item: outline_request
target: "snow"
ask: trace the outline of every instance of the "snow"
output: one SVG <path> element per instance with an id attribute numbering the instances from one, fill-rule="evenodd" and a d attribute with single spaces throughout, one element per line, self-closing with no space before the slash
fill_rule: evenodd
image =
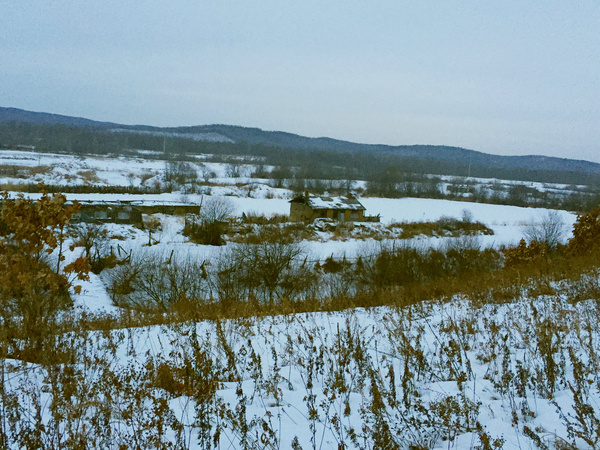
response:
<path id="1" fill-rule="evenodd" d="M 539 394 L 541 387 L 528 385 L 526 398 L 519 397 L 514 388 L 517 360 L 532 371 L 544 369 L 534 335 L 540 315 L 555 323 L 563 343 L 575 348 L 585 362 L 592 359 L 578 337 L 587 324 L 592 331 L 589 342 L 600 342 L 596 318 L 598 305 L 592 301 L 569 302 L 569 289 L 576 289 L 567 283 L 553 296 L 536 298 L 524 295 L 504 304 L 475 305 L 460 296 L 444 303 L 432 301 L 398 310 L 390 307 L 219 321 L 229 348 L 220 340 L 216 322 L 204 321 L 92 333 L 83 338 L 66 334 L 59 338 L 79 343 L 82 356 L 106 358 L 111 369 L 143 374 L 150 358 L 180 366 L 190 351 L 192 329 L 215 367 L 229 367 L 228 350 L 234 355 L 240 382 L 231 381 L 225 374 L 217 381 L 217 399 L 232 414 L 221 438 L 222 448 L 241 449 L 240 434 L 231 418 L 243 408 L 251 428 L 250 439 L 261 438 L 271 427 L 279 448 L 289 448 L 295 436 L 303 448 L 337 448 L 343 432 L 350 448 L 375 447 L 369 443 L 352 444 L 348 438 L 349 428 L 361 433 L 373 398 L 368 374 L 378 373 L 380 386 L 387 386 L 386 370 L 393 366 L 399 398 L 410 382 L 415 393 L 410 408 L 388 406 L 389 424 L 405 446 L 426 442 L 433 448 L 472 448 L 480 442 L 475 431 L 445 429 L 442 423 L 427 424 L 415 404 L 420 401 L 426 412 L 448 397 L 479 406 L 475 417 L 492 437 L 505 439 L 504 448 L 534 448 L 533 442 L 523 434 L 524 424 L 538 433 L 549 447 L 563 439 L 573 440 L 578 448 L 588 448 L 580 438 L 570 439 L 565 417 L 573 418 L 573 396 L 568 384 L 574 380 L 565 345 L 561 349 L 563 361 L 567 361 L 564 380 L 559 382 L 553 402 Z M 383 226 L 396 222 L 435 221 L 443 217 L 461 218 L 468 216 L 489 226 L 495 234 L 473 238 L 481 247 L 515 245 L 523 236 L 526 224 L 542 222 L 549 210 L 433 199 L 391 199 L 360 197 L 368 215 L 380 215 Z M 103 184 L 140 185 L 142 175 L 158 174 L 166 168 L 163 161 L 118 157 L 80 158 L 68 155 L 38 154 L 22 151 L 1 151 L 0 164 L 53 167 L 52 173 L 36 175 L 35 180 L 73 184 L 84 182 L 72 177 L 82 170 L 94 170 Z M 183 218 L 157 214 L 163 227 L 153 237 L 159 242 L 149 247 L 146 232 L 129 225 L 106 224 L 112 249 L 144 258 L 164 259 L 173 253 L 176 258 L 214 262 L 235 243 L 220 247 L 190 244 L 182 234 Z M 276 189 L 246 177 L 228 178 L 226 164 L 205 163 L 223 185 L 202 188 L 233 203 L 235 214 L 289 214 L 291 191 Z M 305 258 L 322 261 L 329 256 L 353 258 L 378 252 L 382 246 L 403 245 L 443 248 L 457 239 L 421 236 L 408 240 L 333 240 L 324 232 L 318 240 L 301 242 Z M 51 422 L 49 378 L 41 365 L 5 359 L 1 361 L 12 373 L 4 388 L 32 407 L 36 400 L 27 393 L 38 393 L 43 422 Z M 117 315 L 122 311 L 113 305 L 102 275 L 90 274 L 90 280 L 81 282 L 82 292 L 74 295 L 74 315 L 86 313 Z M 68 200 L 84 202 L 180 202 L 202 204 L 205 195 L 176 192 L 161 194 L 66 194 Z M 185 394 L 171 395 L 155 387 L 151 393 L 161 398 L 190 435 L 189 448 L 203 448 L 197 442 L 195 401 Z M 429 370 L 403 372 L 408 354 L 401 349 L 408 344 L 421 352 Z M 590 403 L 597 418 L 600 413 L 599 397 L 600 373 L 590 373 Z M 513 376 L 509 390 L 502 390 L 502 350 L 504 343 L 511 351 L 507 364 Z M 102 371 L 96 365 L 82 374 L 90 396 Z M 355 361 L 356 346 L 348 360 L 342 361 L 342 349 L 349 350 L 349 335 L 366 357 Z M 115 407 L 109 422 L 123 432 L 129 426 Z M 577 218 L 571 212 L 557 211 L 569 230 Z M 333 381 L 343 379 L 349 389 L 335 392 Z M 450 341 L 461 345 L 458 355 L 448 356 Z M 330 418 L 337 413 L 345 429 L 336 429 Z M 317 415 L 311 426 L 310 402 L 312 397 Z M 444 441 L 442 436 L 456 431 L 456 440 Z M 69 255 L 65 264 L 79 255 L 80 249 Z M 477 333 L 466 333 L 467 325 L 477 328 Z M 464 382 L 457 379 L 457 371 L 467 375 Z M 348 400 L 349 414 L 344 414 L 344 400 Z M 15 182 L 13 178 L 3 178 L 0 182 Z M 517 427 L 513 423 L 515 413 L 519 420 Z M 174 443 L 174 432 L 166 435 Z M 100 395 L 96 402 L 109 401 Z M 26 194 L 37 199 L 40 194 Z"/>
<path id="2" fill-rule="evenodd" d="M 543 300 L 526 299 L 513 303 L 476 308 L 467 301 L 458 298 L 446 303 L 429 302 L 410 308 L 412 312 L 384 307 L 367 310 L 360 308 L 345 312 L 300 314 L 239 320 L 223 320 L 220 325 L 226 344 L 234 358 L 239 382 L 222 380 L 215 395 L 223 408 L 239 412 L 240 404 L 245 406 L 244 418 L 252 430 L 260 430 L 257 435 L 250 431 L 249 439 L 261 438 L 263 419 L 273 430 L 281 448 L 288 448 L 295 436 L 302 448 L 336 448 L 342 438 L 349 448 L 363 448 L 360 438 L 355 446 L 348 437 L 350 428 L 361 434 L 372 399 L 369 367 L 377 370 L 380 389 L 389 389 L 388 368 L 394 367 L 398 405 L 392 408 L 386 399 L 388 424 L 395 438 L 405 446 L 427 440 L 434 449 L 471 448 L 480 441 L 475 430 L 466 429 L 463 416 L 449 416 L 450 423 L 460 424 L 460 428 L 438 422 L 431 425 L 415 406 L 420 403 L 431 409 L 450 398 L 474 406 L 472 417 L 492 439 L 504 438 L 504 448 L 535 448 L 523 432 L 524 425 L 539 432 L 547 446 L 566 438 L 581 448 L 588 448 L 581 439 L 569 439 L 568 428 L 557 412 L 557 406 L 569 415 L 574 400 L 570 390 L 559 380 L 554 400 L 546 399 L 536 391 L 543 386 L 528 385 L 526 398 L 519 397 L 513 385 L 502 391 L 503 370 L 498 360 L 488 361 L 482 358 L 491 351 L 501 352 L 504 338 L 514 351 L 507 369 L 514 371 L 518 359 L 532 372 L 542 368 L 542 362 L 528 341 L 532 318 L 531 309 L 534 303 L 541 313 L 565 326 L 578 324 L 584 329 L 586 315 L 596 307 L 584 302 L 574 307 L 561 300 L 555 300 L 545 313 Z M 108 360 L 114 372 L 133 370 L 140 377 L 147 369 L 149 361 L 168 361 L 176 367 L 190 351 L 190 330 L 194 328 L 202 349 L 211 349 L 208 356 L 217 367 L 232 367 L 214 322 L 202 321 L 195 324 L 167 325 L 114 331 L 110 340 L 117 344 L 114 355 L 107 351 L 108 338 L 102 333 L 87 341 L 87 352 Z M 195 439 L 195 401 L 184 394 L 171 396 L 159 389 L 153 394 L 166 399 L 173 415 L 185 425 L 191 434 L 190 448 L 203 448 Z M 43 374 L 43 367 L 31 366 L 7 383 L 8 392 L 28 381 L 42 386 L 50 382 Z M 242 448 L 240 429 L 225 416 L 221 419 L 230 425 L 222 430 L 221 444 L 230 449 Z M 411 354 L 402 349 L 408 344 L 422 352 L 427 371 L 419 374 L 417 358 L 409 361 L 415 371 L 411 375 L 404 372 L 405 359 Z M 41 388 L 42 417 L 49 421 L 50 389 Z M 111 423 L 124 431 L 129 425 L 114 411 Z M 576 332 L 566 327 L 562 340 L 577 342 Z M 403 407 L 403 383 L 412 388 L 408 397 L 411 406 Z M 467 334 L 460 324 L 469 322 L 477 329 L 477 335 Z M 316 411 L 312 431 L 309 411 L 313 394 Z M 332 417 L 337 413 L 344 427 L 341 432 L 333 426 Z M 448 354 L 449 342 L 458 342 L 460 353 Z M 90 366 L 88 376 L 97 377 L 104 372 Z M 448 433 L 457 437 L 449 442 L 442 439 Z M 595 383 L 590 388 L 596 398 L 598 393 Z M 458 373 L 464 371 L 464 383 L 457 378 Z M 497 324 L 498 330 L 488 327 L 491 322 Z M 130 382 L 134 389 L 137 382 L 135 376 Z M 214 428 L 216 415 L 212 412 L 211 420 Z M 126 402 L 117 395 L 112 401 Z M 567 370 L 565 377 L 570 381 L 573 377 Z M 598 414 L 598 405 L 595 400 L 592 406 Z M 516 414 L 519 426 L 513 423 Z M 168 432 L 165 438 L 174 439 Z"/>
<path id="3" fill-rule="evenodd" d="M 107 291 L 107 289 L 98 275 L 91 273 L 89 275 L 89 281 L 80 281 L 76 283 L 82 287 L 82 290 L 80 294 L 73 294 L 75 307 L 89 312 L 98 313 L 116 314 L 119 310 L 113 303 Z"/>
<path id="4" fill-rule="evenodd" d="M 309 206 L 313 209 L 319 210 L 322 209 L 332 209 L 336 210 L 338 209 L 353 210 L 364 210 L 364 208 L 359 201 L 354 198 L 323 196 L 310 195 L 308 201 Z"/>

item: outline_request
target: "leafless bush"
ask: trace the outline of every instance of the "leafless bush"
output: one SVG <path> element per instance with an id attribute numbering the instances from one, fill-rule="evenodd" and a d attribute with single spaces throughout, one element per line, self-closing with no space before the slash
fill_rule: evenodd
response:
<path id="1" fill-rule="evenodd" d="M 226 221 L 230 219 L 235 212 L 235 206 L 231 199 L 221 196 L 204 196 L 201 202 L 200 217 L 203 221 L 211 222 L 220 221 Z"/>
<path id="2" fill-rule="evenodd" d="M 216 177 L 216 174 L 206 166 L 203 164 L 201 164 L 199 169 L 202 180 L 206 183 L 208 183 L 211 179 Z"/>
<path id="3" fill-rule="evenodd" d="M 209 290 L 205 262 L 196 261 L 191 258 L 175 259 L 162 257 L 158 259 L 149 255 L 141 255 L 132 259 L 129 264 L 116 267 L 107 275 L 109 288 L 115 305 L 128 308 L 151 311 L 167 311 L 177 303 L 182 301 L 201 302 L 208 296 Z"/>
<path id="4" fill-rule="evenodd" d="M 180 185 L 184 185 L 196 182 L 197 180 L 197 173 L 194 165 L 188 162 L 180 161 L 168 161 L 165 172 L 165 182 L 170 183 L 175 183 Z"/>
<path id="5" fill-rule="evenodd" d="M 225 171 L 226 177 L 231 178 L 239 178 L 241 175 L 241 168 L 240 164 L 236 163 L 230 163 L 225 166 Z"/>
<path id="6" fill-rule="evenodd" d="M 119 263 L 117 256 L 113 254 L 108 242 L 109 240 L 106 228 L 102 225 L 90 223 L 79 223 L 71 226 L 71 235 L 74 237 L 75 245 L 83 247 L 84 251 L 84 256 L 88 258 L 88 262 L 92 272 L 97 274 L 108 267 L 113 267 Z"/>
<path id="7" fill-rule="evenodd" d="M 144 215 L 143 218 L 143 227 L 148 235 L 148 246 L 152 246 L 154 244 L 159 242 L 156 238 L 156 234 L 161 230 L 162 224 L 160 218 L 154 215 Z"/>
<path id="8" fill-rule="evenodd" d="M 268 216 L 264 214 L 253 211 L 248 211 L 242 215 L 242 221 L 245 223 L 261 225 L 274 224 L 278 224 L 285 223 L 289 221 L 289 216 L 282 214 L 273 214 Z"/>
<path id="9" fill-rule="evenodd" d="M 228 222 L 235 211 L 235 207 L 232 201 L 226 197 L 214 196 L 209 196 L 202 199 L 200 210 L 200 214 L 196 216 L 190 216 L 186 218 L 186 225 L 184 229 L 184 234 L 194 242 L 205 245 L 224 245 L 222 237 L 226 230 Z"/>
<path id="10" fill-rule="evenodd" d="M 107 235 L 107 231 L 102 225 L 90 223 L 78 223 L 71 226 L 71 233 L 74 238 L 76 246 L 80 246 L 84 248 L 84 255 L 89 258 L 91 258 L 93 254 L 100 253 L 106 247 Z"/>
<path id="11" fill-rule="evenodd" d="M 298 257 L 303 253 L 299 244 L 263 243 L 253 245 L 240 245 L 222 255 L 218 263 L 218 273 L 216 274 L 215 285 L 219 298 L 223 300 L 241 300 L 253 298 L 264 301 L 273 302 L 284 298 L 288 298 L 305 290 L 311 284 L 307 277 L 311 276 L 307 267 L 297 262 Z"/>
<path id="12" fill-rule="evenodd" d="M 563 240 L 567 231 L 567 226 L 561 217 L 559 212 L 554 210 L 547 211 L 539 222 L 531 221 L 524 226 L 523 232 L 526 238 L 530 242 L 535 241 L 546 244 L 549 248 L 554 248 L 563 242 Z"/>

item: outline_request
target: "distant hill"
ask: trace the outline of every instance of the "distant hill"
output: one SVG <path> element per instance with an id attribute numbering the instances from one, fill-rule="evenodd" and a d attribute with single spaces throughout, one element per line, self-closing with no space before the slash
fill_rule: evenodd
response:
<path id="1" fill-rule="evenodd" d="M 113 123 L 96 121 L 78 117 L 74 117 L 48 113 L 40 112 L 35 112 L 14 108 L 0 107 L 0 122 L 18 122 L 31 123 L 41 125 L 60 125 L 91 128 L 107 128 L 118 125 Z"/>
<path id="2" fill-rule="evenodd" d="M 442 161 L 473 166 L 503 169 L 513 169 L 600 174 L 600 164 L 587 161 L 536 155 L 520 156 L 504 156 L 490 154 L 458 147 L 426 145 L 398 145 L 398 146 L 356 143 L 324 137 L 312 138 L 279 131 L 266 131 L 256 128 L 226 125 L 203 125 L 187 127 L 155 127 L 143 125 L 125 125 L 108 122 L 101 122 L 82 118 L 39 112 L 34 112 L 13 108 L 0 107 L 0 122 L 20 122 L 44 125 L 60 125 L 101 130 L 117 133 L 135 133 L 211 142 L 245 142 L 251 145 L 263 145 L 300 150 L 316 150 L 342 152 L 365 153 Z"/>

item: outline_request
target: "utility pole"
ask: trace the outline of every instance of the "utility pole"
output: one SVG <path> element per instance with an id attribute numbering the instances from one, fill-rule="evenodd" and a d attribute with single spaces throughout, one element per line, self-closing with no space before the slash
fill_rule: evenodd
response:
<path id="1" fill-rule="evenodd" d="M 469 158 L 468 173 L 467 177 L 470 178 L 471 176 L 471 161 L 472 155 L 470 155 Z"/>

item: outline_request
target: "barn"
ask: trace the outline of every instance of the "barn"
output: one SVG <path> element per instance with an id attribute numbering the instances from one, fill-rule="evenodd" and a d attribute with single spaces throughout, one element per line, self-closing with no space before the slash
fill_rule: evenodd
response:
<path id="1" fill-rule="evenodd" d="M 369 216 L 365 215 L 366 208 L 360 202 L 356 197 L 350 194 L 346 197 L 318 196 L 305 193 L 290 200 L 290 220 L 294 222 L 311 222 L 316 219 L 321 218 L 328 218 L 340 222 L 379 222 L 379 216 Z"/>

